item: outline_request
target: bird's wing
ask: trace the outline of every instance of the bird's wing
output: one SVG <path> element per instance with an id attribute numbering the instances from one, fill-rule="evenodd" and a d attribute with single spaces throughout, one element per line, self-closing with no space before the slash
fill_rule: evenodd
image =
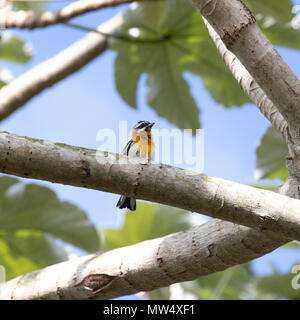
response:
<path id="1" fill-rule="evenodd" d="M 127 155 L 127 157 L 131 146 L 133 142 L 133 140 L 129 140 L 128 142 L 122 151 L 123 156 L 124 155 Z"/>
<path id="2" fill-rule="evenodd" d="M 129 140 L 125 147 L 124 148 L 122 152 L 123 155 L 127 155 L 129 157 L 140 157 L 140 151 L 137 145 L 133 140 Z"/>
<path id="3" fill-rule="evenodd" d="M 136 143 L 132 140 L 130 140 L 126 145 L 123 150 L 122 153 L 123 154 L 133 158 L 136 157 L 140 157 L 140 151 L 138 147 L 137 143 Z"/>
<path id="4" fill-rule="evenodd" d="M 130 147 L 128 151 L 128 157 L 133 158 L 139 157 L 141 156 L 139 146 L 138 148 L 138 144 L 133 142 Z"/>

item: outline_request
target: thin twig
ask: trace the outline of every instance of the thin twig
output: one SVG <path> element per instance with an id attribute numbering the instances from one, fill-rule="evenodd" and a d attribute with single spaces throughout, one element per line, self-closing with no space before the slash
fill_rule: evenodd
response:
<path id="1" fill-rule="evenodd" d="M 64 25 L 75 29 L 87 32 L 93 32 L 98 33 L 108 38 L 112 38 L 128 42 L 136 43 L 149 44 L 158 43 L 164 41 L 164 38 L 157 37 L 159 38 L 156 39 L 145 39 L 129 36 L 122 35 L 117 33 L 110 33 L 102 31 L 101 30 L 101 26 L 96 29 L 81 25 L 77 23 L 75 23 L 65 22 Z"/>
<path id="2" fill-rule="evenodd" d="M 4 28 L 24 28 L 31 29 L 40 28 L 56 24 L 65 22 L 77 16 L 93 11 L 108 7 L 112 7 L 124 4 L 131 3 L 135 1 L 143 2 L 152 1 L 163 1 L 161 0 L 78 0 L 80 1 L 73 2 L 62 9 L 56 12 L 52 12 L 48 11 L 41 13 L 37 13 L 33 11 L 26 11 L 20 10 L 16 11 L 2 12 L 0 10 L 0 25 Z"/>

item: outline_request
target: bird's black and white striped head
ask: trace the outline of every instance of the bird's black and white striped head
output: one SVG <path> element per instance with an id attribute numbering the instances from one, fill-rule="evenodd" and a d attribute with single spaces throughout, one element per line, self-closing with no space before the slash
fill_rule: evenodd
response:
<path id="1" fill-rule="evenodd" d="M 151 131 L 152 126 L 156 123 L 153 122 L 153 123 L 146 121 L 139 121 L 134 127 L 133 129 L 137 131 L 135 132 L 150 131 Z"/>

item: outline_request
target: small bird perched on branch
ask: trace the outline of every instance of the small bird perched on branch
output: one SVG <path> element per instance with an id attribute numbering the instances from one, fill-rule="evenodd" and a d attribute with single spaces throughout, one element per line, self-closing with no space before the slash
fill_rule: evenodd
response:
<path id="1" fill-rule="evenodd" d="M 131 137 L 124 149 L 123 148 L 122 154 L 126 155 L 131 158 L 139 158 L 151 160 L 154 158 L 154 145 L 151 132 L 152 127 L 155 123 L 151 123 L 147 121 L 139 121 L 132 130 Z M 122 195 L 118 201 L 117 205 L 120 209 L 127 208 L 132 211 L 136 211 L 136 199 L 128 197 Z"/>

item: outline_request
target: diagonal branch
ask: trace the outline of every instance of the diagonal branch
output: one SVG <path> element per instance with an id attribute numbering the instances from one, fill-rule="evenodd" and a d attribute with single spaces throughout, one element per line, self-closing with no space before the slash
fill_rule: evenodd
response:
<path id="1" fill-rule="evenodd" d="M 213 27 L 229 50 L 238 58 L 258 84 L 277 108 L 288 123 L 290 132 L 294 142 L 300 141 L 300 81 L 284 61 L 270 42 L 266 38 L 260 29 L 254 17 L 248 8 L 239 0 L 191 0 L 193 4 L 198 10 Z"/>
<path id="2" fill-rule="evenodd" d="M 269 191 L 259 189 L 185 170 L 157 163 L 139 163 L 126 161 L 126 157 L 110 153 L 87 149 L 14 135 L 3 131 L 0 135 L 0 168 L 1 172 L 23 177 L 43 180 L 120 194 L 173 206 L 250 227 L 263 231 L 271 231 L 287 239 L 300 240 L 300 201 Z"/>
<path id="3" fill-rule="evenodd" d="M 144 1 L 162 1 L 160 0 L 79 0 L 68 5 L 59 11 L 55 12 L 49 12 L 37 13 L 33 11 L 24 11 L 22 10 L 6 12 L 0 12 L 0 23 L 3 28 L 24 28 L 31 29 L 44 27 L 56 24 L 65 22 L 73 18 L 86 13 L 108 7 L 112 7 L 137 1 L 141 2 Z"/>
<path id="4" fill-rule="evenodd" d="M 0 121 L 6 118 L 17 109 L 23 106 L 28 101 L 45 89 L 50 87 L 61 80 L 76 72 L 102 53 L 107 49 L 107 37 L 96 32 L 92 32 L 69 47 L 48 60 L 36 66 L 14 80 L 0 90 Z M 108 32 L 113 30 L 122 23 L 122 19 L 119 14 L 99 27 Z"/>
<path id="5" fill-rule="evenodd" d="M 232 52 L 228 50 L 223 42 L 220 37 L 208 22 L 204 17 L 203 19 L 209 33 L 224 61 L 229 70 L 231 71 L 235 79 L 236 79 L 243 90 L 256 105 L 265 117 L 270 121 L 274 128 L 280 132 L 288 144 L 290 141 L 290 137 L 288 129 L 288 125 L 286 121 L 271 101 L 265 94 L 247 70 L 239 60 Z"/>
<path id="6" fill-rule="evenodd" d="M 175 283 L 196 279 L 197 277 L 223 270 L 231 266 L 249 261 L 269 252 L 284 243 L 268 234 L 264 234 L 249 228 L 215 219 L 187 231 L 169 235 L 161 238 L 142 242 L 138 244 L 113 250 L 102 254 L 96 254 L 74 259 L 23 275 L 0 285 L 0 299 L 107 299 L 143 291 L 148 291 Z"/>

